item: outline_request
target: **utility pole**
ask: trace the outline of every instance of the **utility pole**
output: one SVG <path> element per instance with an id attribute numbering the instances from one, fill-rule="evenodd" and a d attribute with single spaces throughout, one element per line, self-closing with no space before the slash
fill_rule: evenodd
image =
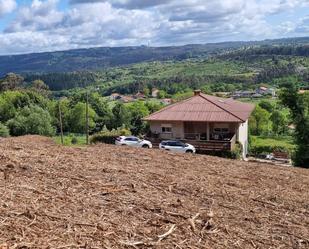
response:
<path id="1" fill-rule="evenodd" d="M 86 144 L 89 145 L 89 100 L 88 91 L 87 89 L 86 96 Z"/>
<path id="2" fill-rule="evenodd" d="M 59 115 L 60 130 L 61 134 L 61 142 L 63 146 L 64 144 L 63 131 L 62 116 L 61 110 L 60 99 L 58 103 Z"/>

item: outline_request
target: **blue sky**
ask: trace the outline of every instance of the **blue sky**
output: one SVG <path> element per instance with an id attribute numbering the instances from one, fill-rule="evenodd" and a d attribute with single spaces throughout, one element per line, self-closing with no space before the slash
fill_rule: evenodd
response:
<path id="1" fill-rule="evenodd" d="M 159 0 L 27 0 L 0 0 L 0 54 L 13 54 L 60 50 L 101 46 L 122 46 L 150 44 L 154 46 L 187 44 L 242 40 L 258 40 L 287 37 L 302 36 L 309 36 L 309 0 Z"/>

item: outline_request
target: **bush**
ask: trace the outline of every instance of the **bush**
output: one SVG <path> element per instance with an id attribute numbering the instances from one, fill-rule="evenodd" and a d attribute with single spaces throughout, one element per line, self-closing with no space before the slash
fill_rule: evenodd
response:
<path id="1" fill-rule="evenodd" d="M 54 135 L 55 131 L 51 124 L 52 120 L 50 114 L 45 110 L 38 106 L 33 105 L 23 108 L 18 111 L 13 119 L 9 120 L 7 124 L 10 130 L 11 135 L 18 136 L 30 134 L 34 134 L 41 135 L 50 136 Z"/>
<path id="2" fill-rule="evenodd" d="M 99 143 L 114 144 L 117 137 L 122 136 L 126 136 L 131 135 L 131 132 L 127 129 L 123 127 L 116 129 L 116 130 L 114 129 L 110 131 L 105 127 L 104 127 L 102 131 L 93 135 L 90 139 L 90 143 Z"/>
<path id="3" fill-rule="evenodd" d="M 8 137 L 9 135 L 9 129 L 7 128 L 8 127 L 0 123 L 0 137 Z"/>
<path id="4" fill-rule="evenodd" d="M 76 145 L 78 143 L 78 139 L 76 137 L 72 137 L 71 142 L 71 144 Z"/>
<path id="5" fill-rule="evenodd" d="M 222 152 L 222 155 L 221 156 L 225 158 L 234 159 L 240 159 L 242 156 L 242 149 L 241 144 L 238 143 L 236 144 L 234 149 L 230 151 L 226 151 Z"/>
<path id="6" fill-rule="evenodd" d="M 205 154 L 220 157 L 231 159 L 240 159 L 242 156 L 242 149 L 240 144 L 238 143 L 237 143 L 234 149 L 235 150 L 229 151 L 208 151 L 203 153 Z"/>
<path id="7" fill-rule="evenodd" d="M 251 146 L 250 153 L 256 156 L 261 154 L 277 152 L 285 152 L 290 154 L 290 153 L 289 149 L 283 146 L 265 145 L 263 146 Z"/>

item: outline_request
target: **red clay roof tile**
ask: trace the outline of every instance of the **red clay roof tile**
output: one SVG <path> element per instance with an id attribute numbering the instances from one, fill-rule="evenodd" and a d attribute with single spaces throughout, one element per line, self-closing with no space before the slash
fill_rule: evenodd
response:
<path id="1" fill-rule="evenodd" d="M 207 95 L 201 93 L 188 99 L 174 104 L 166 107 L 157 112 L 154 113 L 144 119 L 144 120 L 149 121 L 189 121 L 224 122 L 245 122 L 249 117 L 254 108 L 253 104 L 239 102 L 232 99 L 223 98 Z"/>

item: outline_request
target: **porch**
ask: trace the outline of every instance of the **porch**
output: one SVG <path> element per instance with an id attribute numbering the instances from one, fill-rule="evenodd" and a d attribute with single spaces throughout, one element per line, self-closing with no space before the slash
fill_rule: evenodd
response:
<path id="1" fill-rule="evenodd" d="M 194 139 L 190 139 L 192 134 L 189 134 L 190 136 L 183 139 L 177 139 L 178 140 L 183 141 L 181 142 L 192 144 L 197 150 L 198 151 L 229 151 L 234 149 L 236 144 L 236 134 L 233 135 L 230 139 L 222 140 L 208 140 Z M 148 134 L 145 139 L 151 141 L 154 147 L 158 147 L 161 141 L 165 140 L 176 139 L 172 133 L 168 134 L 170 135 L 164 134 L 152 134 Z"/>
<path id="2" fill-rule="evenodd" d="M 210 135 L 207 135 L 207 132 L 197 133 L 183 133 L 181 137 L 178 132 L 174 133 L 172 129 L 167 131 L 161 132 L 154 132 L 156 133 L 151 132 L 147 134 L 146 139 L 152 142 L 153 146 L 155 147 L 159 146 L 160 142 L 164 140 L 171 140 L 173 139 L 183 141 L 181 142 L 192 144 L 196 148 L 198 152 L 217 151 L 229 151 L 234 149 L 236 144 L 236 133 L 224 132 L 218 132 L 213 131 L 208 133 Z"/>
<path id="3" fill-rule="evenodd" d="M 151 132 L 145 137 L 149 140 L 156 146 L 163 140 L 170 140 L 174 139 L 177 140 L 194 145 L 198 151 L 202 152 L 211 151 L 229 151 L 234 149 L 236 145 L 238 124 L 234 123 L 221 123 L 199 122 L 181 122 L 159 123 L 152 122 L 150 126 Z"/>

